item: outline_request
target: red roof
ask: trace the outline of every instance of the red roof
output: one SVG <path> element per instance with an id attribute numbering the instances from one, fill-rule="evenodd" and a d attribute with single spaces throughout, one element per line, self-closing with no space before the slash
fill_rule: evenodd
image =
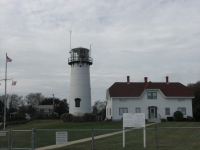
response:
<path id="1" fill-rule="evenodd" d="M 148 89 L 158 89 L 167 97 L 194 97 L 194 95 L 192 91 L 187 87 L 180 83 L 171 83 L 173 82 L 166 83 L 162 82 L 164 83 L 153 82 L 155 83 L 150 82 L 144 83 L 146 82 L 130 82 L 129 84 L 126 82 L 116 82 L 108 89 L 111 97 L 140 97 L 145 90 Z"/>

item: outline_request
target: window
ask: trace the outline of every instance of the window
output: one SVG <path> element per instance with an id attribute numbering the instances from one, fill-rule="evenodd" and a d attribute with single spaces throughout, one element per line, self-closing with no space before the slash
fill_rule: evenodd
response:
<path id="1" fill-rule="evenodd" d="M 141 109 L 139 108 L 135 108 L 135 113 L 141 113 Z"/>
<path id="2" fill-rule="evenodd" d="M 165 115 L 170 115 L 170 108 L 165 108 Z"/>
<path id="3" fill-rule="evenodd" d="M 185 99 L 181 98 L 179 99 L 177 100 L 179 101 L 185 101 Z"/>
<path id="4" fill-rule="evenodd" d="M 128 108 L 119 108 L 119 115 L 123 115 L 123 113 L 128 113 Z"/>
<path id="5" fill-rule="evenodd" d="M 176 109 L 184 114 L 182 115 L 186 115 L 186 108 L 184 107 L 179 107 Z"/>
<path id="6" fill-rule="evenodd" d="M 80 98 L 76 98 L 75 101 L 75 107 L 80 107 L 80 103 L 81 99 Z"/>
<path id="7" fill-rule="evenodd" d="M 120 102 L 126 102 L 128 100 L 126 99 L 120 99 Z"/>
<path id="8" fill-rule="evenodd" d="M 45 108 L 44 107 L 44 112 L 49 112 L 49 109 Z"/>
<path id="9" fill-rule="evenodd" d="M 147 99 L 157 99 L 157 93 L 155 92 L 147 92 Z"/>

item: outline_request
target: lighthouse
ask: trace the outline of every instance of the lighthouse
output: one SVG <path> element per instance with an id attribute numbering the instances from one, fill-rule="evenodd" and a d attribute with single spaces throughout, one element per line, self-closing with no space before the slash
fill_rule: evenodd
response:
<path id="1" fill-rule="evenodd" d="M 70 96 L 69 113 L 74 115 L 77 116 L 83 115 L 85 113 L 91 113 L 91 95 L 90 76 L 90 65 L 92 65 L 93 61 L 91 57 L 90 58 L 91 50 L 87 49 L 88 48 L 78 47 L 80 48 L 75 48 L 70 51 L 71 56 L 70 58 L 69 56 L 68 63 L 71 67 L 70 89 Z"/>

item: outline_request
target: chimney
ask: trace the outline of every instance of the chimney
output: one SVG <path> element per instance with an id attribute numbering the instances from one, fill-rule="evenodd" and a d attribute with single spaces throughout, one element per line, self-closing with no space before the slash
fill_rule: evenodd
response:
<path id="1" fill-rule="evenodd" d="M 144 82 L 147 83 L 147 77 L 144 77 Z"/>
<path id="2" fill-rule="evenodd" d="M 166 83 L 168 84 L 169 83 L 168 76 L 166 76 Z"/>
<path id="3" fill-rule="evenodd" d="M 131 83 L 130 82 L 130 78 L 131 77 L 127 76 L 127 84 Z"/>

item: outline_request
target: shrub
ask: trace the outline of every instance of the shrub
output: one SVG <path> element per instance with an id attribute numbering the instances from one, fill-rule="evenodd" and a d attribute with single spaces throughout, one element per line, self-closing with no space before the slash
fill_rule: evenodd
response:
<path id="1" fill-rule="evenodd" d="M 182 112 L 178 111 L 174 112 L 174 119 L 177 121 L 183 121 L 183 116 Z"/>
<path id="2" fill-rule="evenodd" d="M 83 116 L 73 116 L 73 122 L 83 122 L 84 120 L 83 121 Z"/>
<path id="3" fill-rule="evenodd" d="M 174 117 L 167 117 L 167 121 L 174 121 Z"/>
<path id="4" fill-rule="evenodd" d="M 93 114 L 91 116 L 91 121 L 95 122 L 96 120 L 97 122 L 97 116 Z"/>
<path id="5" fill-rule="evenodd" d="M 87 122 L 91 122 L 92 120 L 92 116 L 91 118 L 92 114 L 90 113 L 85 113 L 83 116 L 84 121 Z"/>
<path id="6" fill-rule="evenodd" d="M 166 119 L 164 118 L 159 119 L 162 121 L 160 122 L 166 122 Z"/>
<path id="7" fill-rule="evenodd" d="M 64 120 L 62 121 L 65 122 L 72 122 L 73 120 L 74 115 L 73 117 L 73 115 L 68 113 L 65 113 L 61 115 L 60 119 Z"/>
<path id="8" fill-rule="evenodd" d="M 187 117 L 187 121 L 191 122 L 195 122 L 196 121 L 194 117 L 188 116 Z"/>
<path id="9" fill-rule="evenodd" d="M 94 114 L 89 113 L 85 113 L 83 116 L 83 120 L 86 122 L 92 122 L 97 121 L 97 116 Z"/>
<path id="10" fill-rule="evenodd" d="M 82 117 L 81 115 L 77 116 L 71 115 L 73 114 L 65 113 L 61 115 L 60 119 L 62 119 L 64 123 L 65 122 L 92 122 L 97 120 L 96 117 L 96 115 L 89 113 L 85 113 Z"/>

